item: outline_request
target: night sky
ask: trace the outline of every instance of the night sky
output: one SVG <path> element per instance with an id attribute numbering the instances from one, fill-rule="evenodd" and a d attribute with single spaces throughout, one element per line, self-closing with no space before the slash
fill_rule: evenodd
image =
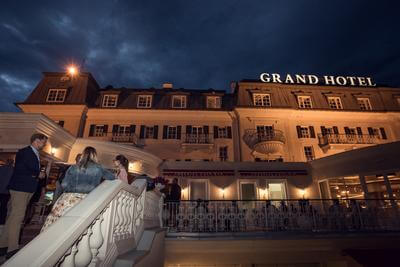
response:
<path id="1" fill-rule="evenodd" d="M 177 88 L 228 89 L 231 81 L 245 79 L 257 79 L 261 72 L 278 73 L 329 75 L 371 76 L 376 83 L 400 87 L 400 5 L 397 1 L 337 0 L 333 1 L 311 0 L 262 0 L 234 1 L 212 0 L 114 1 L 40 1 L 0 1 L 0 111 L 15 111 L 14 102 L 23 101 L 41 78 L 43 71 L 62 71 L 70 63 L 83 64 L 83 70 L 92 73 L 101 86 L 148 88 L 161 86 L 161 82 L 170 81 Z"/>

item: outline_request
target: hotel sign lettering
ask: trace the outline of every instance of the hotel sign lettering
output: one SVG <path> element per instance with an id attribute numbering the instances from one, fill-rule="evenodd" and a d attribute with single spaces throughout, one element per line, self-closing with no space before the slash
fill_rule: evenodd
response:
<path id="1" fill-rule="evenodd" d="M 260 73 L 260 80 L 265 83 L 271 83 L 294 84 L 309 84 L 314 85 L 319 84 L 328 85 L 351 86 L 374 87 L 377 85 L 372 81 L 372 78 L 368 77 L 343 76 L 328 76 L 326 75 L 321 78 L 315 75 L 295 74 L 294 75 L 288 74 L 282 76 L 276 73 L 268 74 L 270 73 Z"/>

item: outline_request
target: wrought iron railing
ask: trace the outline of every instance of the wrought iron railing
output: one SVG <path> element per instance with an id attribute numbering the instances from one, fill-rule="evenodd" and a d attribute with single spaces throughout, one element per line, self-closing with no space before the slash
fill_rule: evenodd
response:
<path id="1" fill-rule="evenodd" d="M 184 143 L 189 144 L 212 144 L 212 139 L 210 134 L 185 134 L 185 136 Z"/>
<path id="2" fill-rule="evenodd" d="M 112 137 L 112 141 L 114 142 L 125 143 L 130 143 L 137 144 L 138 139 L 136 134 L 119 134 L 113 133 Z"/>
<path id="3" fill-rule="evenodd" d="M 252 148 L 257 144 L 261 142 L 275 141 L 279 141 L 280 142 L 285 143 L 286 140 L 283 131 L 278 130 L 262 131 L 257 131 L 257 129 L 246 129 L 243 138 L 247 145 L 251 148 Z"/>
<path id="4" fill-rule="evenodd" d="M 321 146 L 327 145 L 330 144 L 375 144 L 379 142 L 379 140 L 378 136 L 374 135 L 367 135 L 345 134 L 318 134 L 319 144 Z"/>
<path id="5" fill-rule="evenodd" d="M 269 231 L 334 232 L 377 231 L 400 231 L 400 223 L 396 207 L 385 208 L 378 205 L 383 200 L 302 200 L 235 201 L 193 201 L 165 202 L 163 210 L 163 226 L 168 228 L 169 232 L 238 232 Z"/>

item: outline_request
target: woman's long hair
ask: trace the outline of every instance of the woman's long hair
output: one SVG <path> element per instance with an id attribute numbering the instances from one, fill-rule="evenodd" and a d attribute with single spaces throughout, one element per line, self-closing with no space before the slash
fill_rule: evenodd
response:
<path id="1" fill-rule="evenodd" d="M 120 154 L 121 155 L 117 155 L 115 159 L 116 161 L 117 159 L 124 168 L 125 168 L 126 172 L 128 172 L 129 163 L 128 159 L 124 156 Z"/>
<path id="2" fill-rule="evenodd" d="M 83 169 L 87 168 L 87 166 L 89 162 L 96 163 L 98 162 L 96 149 L 92 147 L 88 146 L 83 151 L 82 156 L 77 165 L 80 169 L 84 168 Z"/>

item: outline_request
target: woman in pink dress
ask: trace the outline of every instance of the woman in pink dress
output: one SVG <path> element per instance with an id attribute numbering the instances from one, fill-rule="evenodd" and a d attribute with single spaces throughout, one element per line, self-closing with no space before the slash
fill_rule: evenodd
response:
<path id="1" fill-rule="evenodd" d="M 127 158 L 125 156 L 121 155 L 117 155 L 115 159 L 114 158 L 114 163 L 117 169 L 116 178 L 121 180 L 127 183 L 129 183 L 128 180 L 128 168 L 129 162 Z"/>

